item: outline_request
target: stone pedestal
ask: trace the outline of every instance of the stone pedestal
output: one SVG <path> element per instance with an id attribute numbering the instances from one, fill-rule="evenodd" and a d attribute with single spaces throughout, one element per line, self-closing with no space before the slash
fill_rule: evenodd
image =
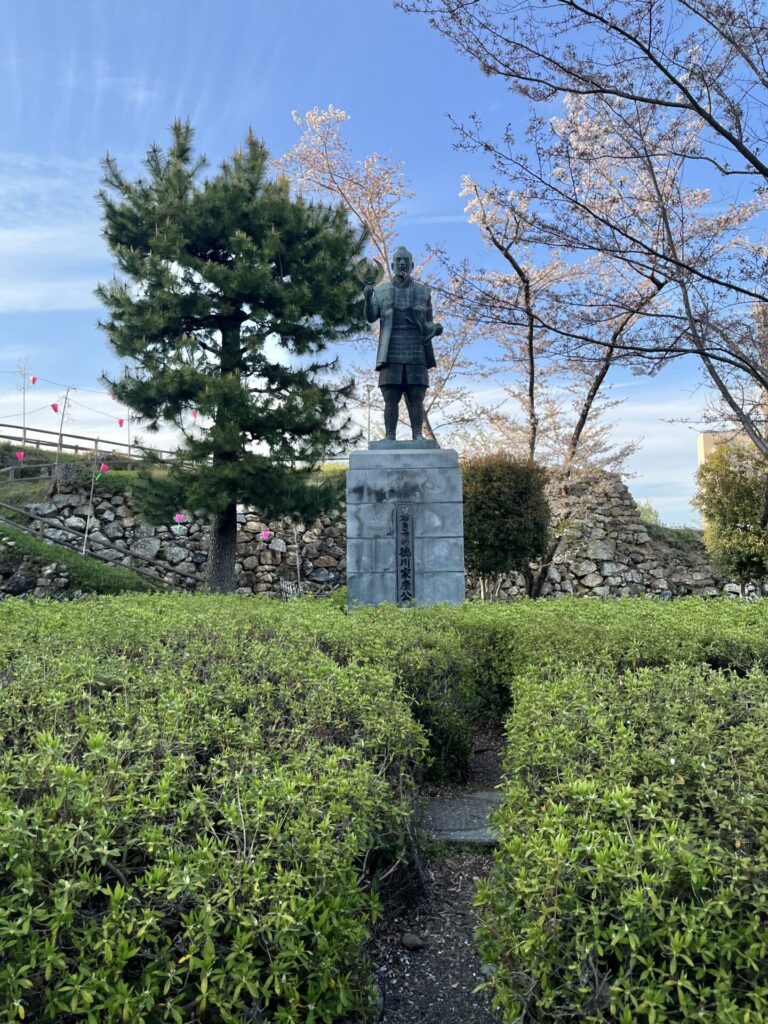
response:
<path id="1" fill-rule="evenodd" d="M 413 447 L 407 442 L 392 442 L 392 446 L 351 453 L 347 480 L 347 580 L 349 605 L 377 605 L 383 603 L 429 605 L 445 602 L 456 604 L 464 601 L 464 564 L 462 482 L 457 453 L 453 450 Z"/>

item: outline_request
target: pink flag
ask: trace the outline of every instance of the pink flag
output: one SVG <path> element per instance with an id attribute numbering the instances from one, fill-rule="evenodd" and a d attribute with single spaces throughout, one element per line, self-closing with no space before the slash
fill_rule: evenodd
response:
<path id="1" fill-rule="evenodd" d="M 271 531 L 267 530 L 263 530 L 260 534 L 261 538 L 265 541 L 269 540 L 272 535 Z"/>
<path id="2" fill-rule="evenodd" d="M 118 423 L 119 427 L 123 427 L 124 423 L 125 422 L 123 418 L 118 418 Z"/>
<path id="3" fill-rule="evenodd" d="M 57 402 L 53 402 L 55 403 L 51 403 L 51 407 L 54 412 L 57 413 L 59 408 L 59 406 Z"/>
<path id="4" fill-rule="evenodd" d="M 102 463 L 99 468 L 99 473 L 104 473 L 108 471 L 109 471 L 109 467 L 106 463 Z"/>
<path id="5" fill-rule="evenodd" d="M 198 414 L 198 411 L 193 409 L 191 412 L 193 419 L 196 419 Z"/>
<path id="6" fill-rule="evenodd" d="M 178 524 L 185 522 L 186 518 L 185 513 L 177 512 L 174 516 L 174 521 Z"/>
<path id="7" fill-rule="evenodd" d="M 15 453 L 16 457 L 19 462 L 23 462 L 25 453 L 22 451 L 18 451 Z"/>
<path id="8" fill-rule="evenodd" d="M 37 383 L 38 377 L 33 375 L 33 376 L 30 377 L 30 381 L 33 385 Z"/>

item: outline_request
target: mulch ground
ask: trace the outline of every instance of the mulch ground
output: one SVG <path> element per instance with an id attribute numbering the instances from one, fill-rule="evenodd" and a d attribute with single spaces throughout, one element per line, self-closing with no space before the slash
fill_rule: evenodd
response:
<path id="1" fill-rule="evenodd" d="M 427 895 L 418 905 L 386 921 L 375 938 L 371 956 L 382 999 L 381 1024 L 499 1024 L 500 1018 L 491 1011 L 489 993 L 473 991 L 487 980 L 481 959 L 471 938 L 478 920 L 471 903 L 477 882 L 490 870 L 492 859 L 490 852 L 461 852 L 436 859 L 426 870 Z M 409 952 L 403 944 L 403 936 L 410 932 L 424 942 L 423 948 Z"/>
<path id="2" fill-rule="evenodd" d="M 486 982 L 488 971 L 474 945 L 473 933 L 479 919 L 472 903 L 478 881 L 487 875 L 492 865 L 491 849 L 459 847 L 454 851 L 448 847 L 448 852 L 434 859 L 424 870 L 426 892 L 419 901 L 386 917 L 377 928 L 369 951 L 381 995 L 380 1024 L 499 1024 L 501 1018 L 491 1010 L 489 991 L 474 991 Z M 493 788 L 501 780 L 500 754 L 504 737 L 498 733 L 477 735 L 470 773 L 465 785 L 430 790 L 425 796 L 449 796 L 473 790 Z M 424 944 L 420 949 L 407 949 L 414 936 Z"/>

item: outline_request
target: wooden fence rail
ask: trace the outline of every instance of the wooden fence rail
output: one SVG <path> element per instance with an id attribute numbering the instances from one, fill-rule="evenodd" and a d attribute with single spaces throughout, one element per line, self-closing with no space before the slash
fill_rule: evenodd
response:
<path id="1" fill-rule="evenodd" d="M 134 457 L 141 460 L 148 451 L 157 454 L 161 459 L 172 458 L 173 452 L 144 445 L 71 434 L 61 434 L 57 431 L 26 427 L 26 442 L 23 428 L 13 424 L 0 423 L 0 440 L 39 448 L 51 448 L 60 451 L 73 451 L 77 454 L 97 450 L 122 453 L 130 458 Z M 41 438 L 33 435 L 47 435 Z M 77 442 L 88 442 L 83 444 Z"/>

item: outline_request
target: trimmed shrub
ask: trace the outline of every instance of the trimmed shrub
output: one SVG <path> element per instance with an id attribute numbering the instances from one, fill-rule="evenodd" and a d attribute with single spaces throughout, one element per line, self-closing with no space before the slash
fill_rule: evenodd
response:
<path id="1" fill-rule="evenodd" d="M 475 720 L 510 706 L 507 803 L 500 813 L 502 841 L 495 873 L 485 891 L 484 949 L 509 1021 L 518 1008 L 530 1020 L 652 1021 L 691 1020 L 758 1021 L 765 1017 L 766 847 L 766 679 L 756 668 L 768 666 L 768 604 L 719 601 L 586 601 L 344 611 L 316 599 L 287 602 L 201 595 L 123 595 L 72 604 L 6 601 L 0 608 L 0 1004 L 7 1018 L 58 1022 L 159 1021 L 341 1021 L 366 1011 L 371 993 L 363 946 L 378 908 L 375 875 L 405 856 L 415 779 L 424 769 L 427 735 L 436 774 L 459 776 L 467 764 Z M 679 658 L 706 667 L 680 669 Z"/>
<path id="2" fill-rule="evenodd" d="M 483 598 L 498 596 L 498 581 L 503 574 L 525 570 L 529 564 L 545 552 L 549 527 L 550 511 L 545 495 L 546 470 L 530 462 L 518 461 L 505 454 L 497 453 L 468 460 L 463 463 L 464 523 L 464 543 L 466 567 L 469 572 L 479 577 Z"/>
<path id="3" fill-rule="evenodd" d="M 446 780 L 462 778 L 468 766 L 475 728 L 481 708 L 471 664 L 463 654 L 461 633 L 455 624 L 443 620 L 439 629 L 435 629 L 431 609 L 410 609 L 406 612 L 391 606 L 359 609 L 348 615 L 324 601 L 307 599 L 291 602 L 287 614 L 271 617 L 280 643 L 294 643 L 297 636 L 312 637 L 312 643 L 341 666 L 374 667 L 386 671 L 395 679 L 416 720 L 422 727 L 429 743 L 428 771 L 432 778 Z"/>
<path id="4" fill-rule="evenodd" d="M 391 862 L 400 856 L 412 800 L 412 774 L 424 751 L 424 741 L 389 673 L 373 667 L 341 666 L 300 638 L 291 646 L 268 641 L 263 623 L 249 621 L 249 601 L 125 598 L 95 600 L 76 605 L 3 603 L 0 612 L 0 999 L 7 1019 L 97 1024 L 109 1021 L 157 1022 L 332 1021 L 368 1009 L 372 992 L 362 948 L 379 903 L 366 876 L 372 853 Z M 268 612 L 277 619 L 283 610 L 273 602 Z"/>
<path id="5" fill-rule="evenodd" d="M 715 1021 L 726 1024 L 765 1020 L 768 1013 L 768 734 L 768 677 L 756 670 L 745 676 L 683 666 L 623 673 L 583 669 L 530 673 L 517 681 L 508 730 L 506 801 L 496 817 L 501 836 L 491 877 L 479 890 L 479 903 L 484 909 L 479 939 L 484 957 L 494 968 L 495 1001 L 507 1021 L 571 1021 L 658 1024 L 669 1021 Z"/>
<path id="6" fill-rule="evenodd" d="M 689 598 L 664 603 L 648 598 L 625 598 L 613 601 L 597 601 L 578 597 L 543 602 L 526 601 L 490 606 L 474 603 L 453 610 L 432 608 L 433 628 L 438 631 L 446 621 L 460 633 L 464 647 L 471 642 L 482 677 L 477 679 L 478 688 L 501 684 L 514 691 L 516 677 L 531 667 L 546 665 L 601 665 L 617 669 L 661 666 L 683 661 L 693 665 L 703 664 L 745 672 L 757 664 L 768 670 L 768 602 L 745 603 L 728 599 L 712 600 Z M 491 645 L 492 657 L 483 656 L 484 644 Z"/>

